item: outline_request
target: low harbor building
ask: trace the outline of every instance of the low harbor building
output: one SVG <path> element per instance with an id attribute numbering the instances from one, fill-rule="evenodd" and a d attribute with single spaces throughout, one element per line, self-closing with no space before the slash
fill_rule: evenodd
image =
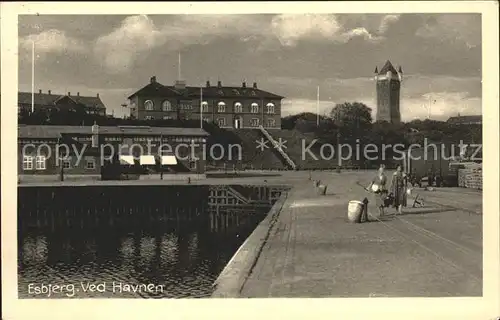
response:
<path id="1" fill-rule="evenodd" d="M 205 171 L 206 151 L 205 145 L 208 134 L 203 129 L 194 128 L 159 127 L 137 126 L 59 126 L 37 125 L 18 125 L 18 170 L 20 177 L 33 176 L 56 176 L 61 179 L 73 176 L 93 177 L 97 179 L 119 179 L 144 176 L 164 178 L 168 180 L 169 175 L 186 174 L 204 175 Z"/>

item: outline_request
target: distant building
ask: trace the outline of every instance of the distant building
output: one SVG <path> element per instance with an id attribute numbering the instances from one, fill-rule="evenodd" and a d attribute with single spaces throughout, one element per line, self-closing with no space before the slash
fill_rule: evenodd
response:
<path id="1" fill-rule="evenodd" d="M 400 89 L 403 78 L 403 72 L 400 66 L 397 72 L 389 60 L 388 60 L 379 72 L 377 66 L 375 69 L 375 73 L 377 101 L 377 106 L 376 121 L 386 121 L 392 123 L 401 123 L 400 104 Z"/>
<path id="2" fill-rule="evenodd" d="M 34 109 L 37 111 L 44 111 L 48 112 L 52 110 L 77 110 L 77 108 L 82 108 L 87 114 L 96 114 L 104 116 L 106 113 L 106 108 L 98 94 L 95 96 L 81 96 L 79 92 L 75 95 L 73 95 L 69 92 L 65 95 L 52 93 L 49 89 L 47 93 L 42 93 L 42 89 L 38 92 L 34 94 Z M 32 92 L 18 92 L 18 111 L 32 111 Z"/>
<path id="3" fill-rule="evenodd" d="M 172 86 L 166 86 L 156 81 L 156 77 L 152 76 L 148 84 L 127 98 L 130 100 L 131 117 L 140 120 L 175 119 L 184 120 L 200 119 L 201 116 L 204 121 L 216 123 L 221 128 L 255 128 L 261 125 L 269 129 L 281 129 L 281 102 L 284 97 L 257 88 L 257 82 L 248 88 L 244 81 L 240 86 L 223 86 L 220 80 L 214 87 L 208 80 L 205 87 L 196 87 L 186 86 L 185 81 L 178 81 Z"/>
<path id="4" fill-rule="evenodd" d="M 450 117 L 447 121 L 447 123 L 452 124 L 469 125 L 473 124 L 477 124 L 481 125 L 482 123 L 482 115 L 480 115 L 462 116 L 458 115 L 459 116 Z"/>

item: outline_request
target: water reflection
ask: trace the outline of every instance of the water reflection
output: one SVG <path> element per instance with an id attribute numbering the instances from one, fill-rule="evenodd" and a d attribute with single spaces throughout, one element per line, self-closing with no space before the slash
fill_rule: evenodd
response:
<path id="1" fill-rule="evenodd" d="M 76 288 L 74 297 L 124 298 L 139 297 L 161 298 L 208 297 L 212 292 L 212 284 L 237 249 L 263 217 L 249 221 L 234 229 L 216 232 L 211 231 L 209 224 L 193 223 L 146 226 L 134 226 L 134 229 L 125 229 L 108 226 L 98 230 L 90 229 L 83 229 L 60 232 L 40 229 L 20 232 L 19 287 L 19 298 L 66 298 L 67 294 L 61 293 L 43 294 L 34 292 L 33 288 L 51 285 L 73 284 Z M 101 289 L 89 290 L 92 285 Z M 146 290 L 147 285 L 153 286 L 151 290 Z M 137 285 L 144 285 L 141 291 Z"/>

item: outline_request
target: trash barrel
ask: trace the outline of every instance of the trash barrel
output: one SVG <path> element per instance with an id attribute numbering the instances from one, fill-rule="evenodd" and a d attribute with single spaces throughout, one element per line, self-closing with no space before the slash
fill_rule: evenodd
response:
<path id="1" fill-rule="evenodd" d="M 361 201 L 355 200 L 353 200 L 349 202 L 348 209 L 348 221 L 354 223 L 359 223 L 361 222 L 361 218 L 364 208 L 364 203 Z"/>
<path id="2" fill-rule="evenodd" d="M 325 185 L 320 184 L 318 187 L 318 191 L 319 195 L 324 195 L 326 194 L 327 186 Z"/>

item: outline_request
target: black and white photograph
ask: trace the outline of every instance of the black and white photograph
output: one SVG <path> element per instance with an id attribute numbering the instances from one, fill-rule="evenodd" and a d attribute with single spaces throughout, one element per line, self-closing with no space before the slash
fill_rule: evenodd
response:
<path id="1" fill-rule="evenodd" d="M 2 18 L 9 16 L 18 26 L 9 42 L 2 28 L 2 252 L 9 251 L 13 299 L 23 304 L 73 300 L 98 301 L 150 300 L 227 301 L 246 299 L 259 311 L 258 298 L 295 298 L 275 300 L 294 305 L 298 298 L 353 298 L 353 305 L 398 304 L 396 298 L 445 298 L 498 299 L 498 58 L 498 2 L 478 2 L 468 10 L 458 2 L 421 5 L 422 11 L 410 9 L 416 2 L 389 3 L 366 3 L 366 12 L 355 3 L 332 4 L 331 10 L 314 10 L 312 4 L 296 2 L 302 9 L 293 12 L 284 1 L 261 8 L 256 1 L 238 9 L 238 3 L 156 3 L 145 5 L 128 3 L 116 10 L 71 9 L 70 3 L 52 3 L 59 13 L 47 3 L 32 9 L 2 3 Z M 498 302 L 485 308 L 460 314 L 465 319 L 493 319 L 500 314 Z M 287 318 L 299 316 L 275 311 L 260 317 Z M 7 215 L 11 237 L 4 241 Z M 216 317 L 216 313 L 199 313 L 199 317 Z M 6 70 L 7 65 L 18 75 L 12 78 Z"/>

